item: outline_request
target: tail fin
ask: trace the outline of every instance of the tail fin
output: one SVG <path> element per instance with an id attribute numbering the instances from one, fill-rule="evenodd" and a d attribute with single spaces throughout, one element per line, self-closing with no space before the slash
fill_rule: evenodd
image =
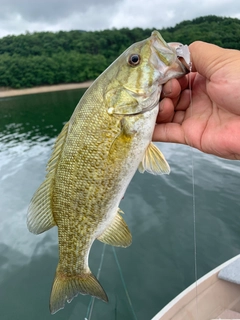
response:
<path id="1" fill-rule="evenodd" d="M 88 294 L 103 300 L 103 301 L 108 302 L 108 298 L 104 290 L 98 281 L 92 273 L 84 274 L 77 276 L 68 277 L 57 272 L 55 278 L 52 289 L 50 300 L 50 310 L 51 314 L 53 314 L 60 310 L 64 308 L 66 300 L 69 304 L 72 300 L 72 299 L 78 295 L 78 293 L 84 294 Z"/>

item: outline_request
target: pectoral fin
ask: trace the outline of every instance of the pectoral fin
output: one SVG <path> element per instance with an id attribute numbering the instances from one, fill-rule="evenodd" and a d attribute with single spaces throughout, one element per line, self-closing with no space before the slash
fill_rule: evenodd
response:
<path id="1" fill-rule="evenodd" d="M 117 246 L 126 247 L 130 245 L 132 241 L 132 237 L 128 227 L 126 223 L 120 214 L 121 210 L 119 209 L 118 208 L 118 212 L 115 217 L 114 220 L 110 226 L 105 230 L 103 234 L 98 237 L 98 240 L 102 242 L 113 246 Z"/>
<path id="2" fill-rule="evenodd" d="M 160 150 L 151 142 L 148 147 L 144 155 L 144 157 L 138 168 L 139 172 L 143 173 L 145 171 L 155 175 L 168 174 L 170 173 L 170 168 L 164 156 Z"/>

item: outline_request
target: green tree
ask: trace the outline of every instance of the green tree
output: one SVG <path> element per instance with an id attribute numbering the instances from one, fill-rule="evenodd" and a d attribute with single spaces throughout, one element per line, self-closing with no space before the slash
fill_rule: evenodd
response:
<path id="1" fill-rule="evenodd" d="M 24 34 L 17 36 L 7 36 L 0 39 L 0 87 L 6 87 L 19 88 L 36 86 L 50 84 L 77 82 L 94 79 L 115 59 L 129 46 L 133 43 L 144 39 L 150 36 L 152 29 L 146 29 L 136 28 L 132 29 L 126 28 L 89 32 L 79 30 L 52 32 L 37 32 Z M 219 17 L 211 15 L 184 21 L 173 27 L 165 28 L 160 31 L 165 40 L 171 42 L 181 42 L 185 44 L 189 44 L 196 40 L 201 40 L 217 44 L 223 47 L 228 48 L 240 49 L 240 20 L 231 18 Z"/>

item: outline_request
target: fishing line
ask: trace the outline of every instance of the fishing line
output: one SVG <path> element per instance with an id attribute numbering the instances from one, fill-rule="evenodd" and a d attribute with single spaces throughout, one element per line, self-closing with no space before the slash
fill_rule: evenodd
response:
<path id="1" fill-rule="evenodd" d="M 197 241 L 196 222 L 196 210 L 195 191 L 195 181 L 194 162 L 194 152 L 192 148 L 192 198 L 193 216 L 193 229 L 194 247 L 194 272 L 195 282 L 196 300 L 196 304 L 197 320 L 198 318 L 198 286 L 197 282 L 198 278 L 197 257 Z"/>
<path id="2" fill-rule="evenodd" d="M 197 320 L 198 318 L 198 286 L 197 282 L 198 278 L 197 257 L 197 240 L 196 219 L 196 211 L 195 182 L 194 160 L 194 150 L 192 145 L 191 147 L 191 166 L 192 186 L 192 199 L 193 219 L 193 230 L 194 250 L 194 271 L 195 285 L 196 305 L 196 310 Z M 191 65 L 190 67 L 189 81 L 190 99 L 190 104 L 191 118 L 193 115 L 193 103 L 192 94 L 191 73 Z"/>
<path id="3" fill-rule="evenodd" d="M 133 305 L 128 292 L 125 281 L 123 275 L 121 267 L 119 261 L 117 257 L 116 251 L 114 247 L 112 247 L 113 252 L 115 259 L 120 275 L 121 280 L 125 291 L 126 296 L 132 312 L 134 319 L 137 320 L 137 317 L 133 307 Z"/>
<path id="4" fill-rule="evenodd" d="M 91 297 L 88 307 L 87 312 L 86 318 L 85 316 L 84 320 L 91 320 L 92 313 L 94 305 L 95 299 L 96 299 L 95 297 Z M 101 258 L 99 266 L 97 275 L 97 279 L 99 280 L 100 274 L 102 267 L 104 257 L 105 253 L 106 244 L 104 244 L 103 247 L 102 251 Z"/>

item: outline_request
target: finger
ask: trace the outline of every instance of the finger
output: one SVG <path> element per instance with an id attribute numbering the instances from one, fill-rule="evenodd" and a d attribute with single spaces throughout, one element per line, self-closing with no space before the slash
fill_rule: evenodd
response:
<path id="1" fill-rule="evenodd" d="M 189 88 L 189 76 L 190 74 L 187 75 L 182 77 L 178 79 L 179 85 L 180 83 L 181 91 L 182 91 L 188 88 Z"/>
<path id="2" fill-rule="evenodd" d="M 159 112 L 156 121 L 158 123 L 171 122 L 173 118 L 174 114 L 174 106 L 173 101 L 169 98 L 164 98 L 164 99 L 160 101 L 159 108 Z"/>
<path id="3" fill-rule="evenodd" d="M 162 91 L 161 98 L 167 97 L 172 99 L 177 97 L 179 96 L 181 91 L 186 89 L 187 87 L 188 89 L 188 76 L 184 76 L 184 77 L 178 79 L 174 79 L 176 78 L 170 80 L 165 84 L 163 86 Z"/>
<path id="4" fill-rule="evenodd" d="M 191 91 L 187 89 L 188 90 L 184 90 L 181 94 L 180 97 L 174 98 L 176 99 L 165 98 L 160 101 L 159 108 L 159 112 L 156 121 L 158 123 L 164 123 L 173 121 L 173 120 L 175 116 L 175 111 L 186 111 L 189 107 L 191 103 Z M 177 121 L 177 122 L 181 123 L 178 121 Z"/>
<path id="5" fill-rule="evenodd" d="M 163 142 L 168 142 L 177 143 L 186 144 L 184 132 L 181 125 L 177 123 L 164 123 L 160 124 L 157 124 L 155 127 L 152 140 L 154 141 Z"/>
<path id="6" fill-rule="evenodd" d="M 170 80 L 165 83 L 167 84 L 164 84 L 162 89 L 161 98 L 167 97 L 172 98 L 174 98 L 180 94 L 181 88 L 179 83 L 177 79 L 170 79 Z"/>
<path id="7" fill-rule="evenodd" d="M 182 124 L 185 119 L 186 114 L 187 113 L 183 111 L 179 111 L 175 113 L 172 121 L 174 123 Z"/>
<path id="8" fill-rule="evenodd" d="M 188 107 L 189 109 L 189 107 L 191 103 L 191 90 L 187 89 L 185 90 L 181 93 L 181 94 L 180 98 L 177 103 L 175 109 L 177 111 L 181 111 L 179 110 L 185 111 Z"/>

